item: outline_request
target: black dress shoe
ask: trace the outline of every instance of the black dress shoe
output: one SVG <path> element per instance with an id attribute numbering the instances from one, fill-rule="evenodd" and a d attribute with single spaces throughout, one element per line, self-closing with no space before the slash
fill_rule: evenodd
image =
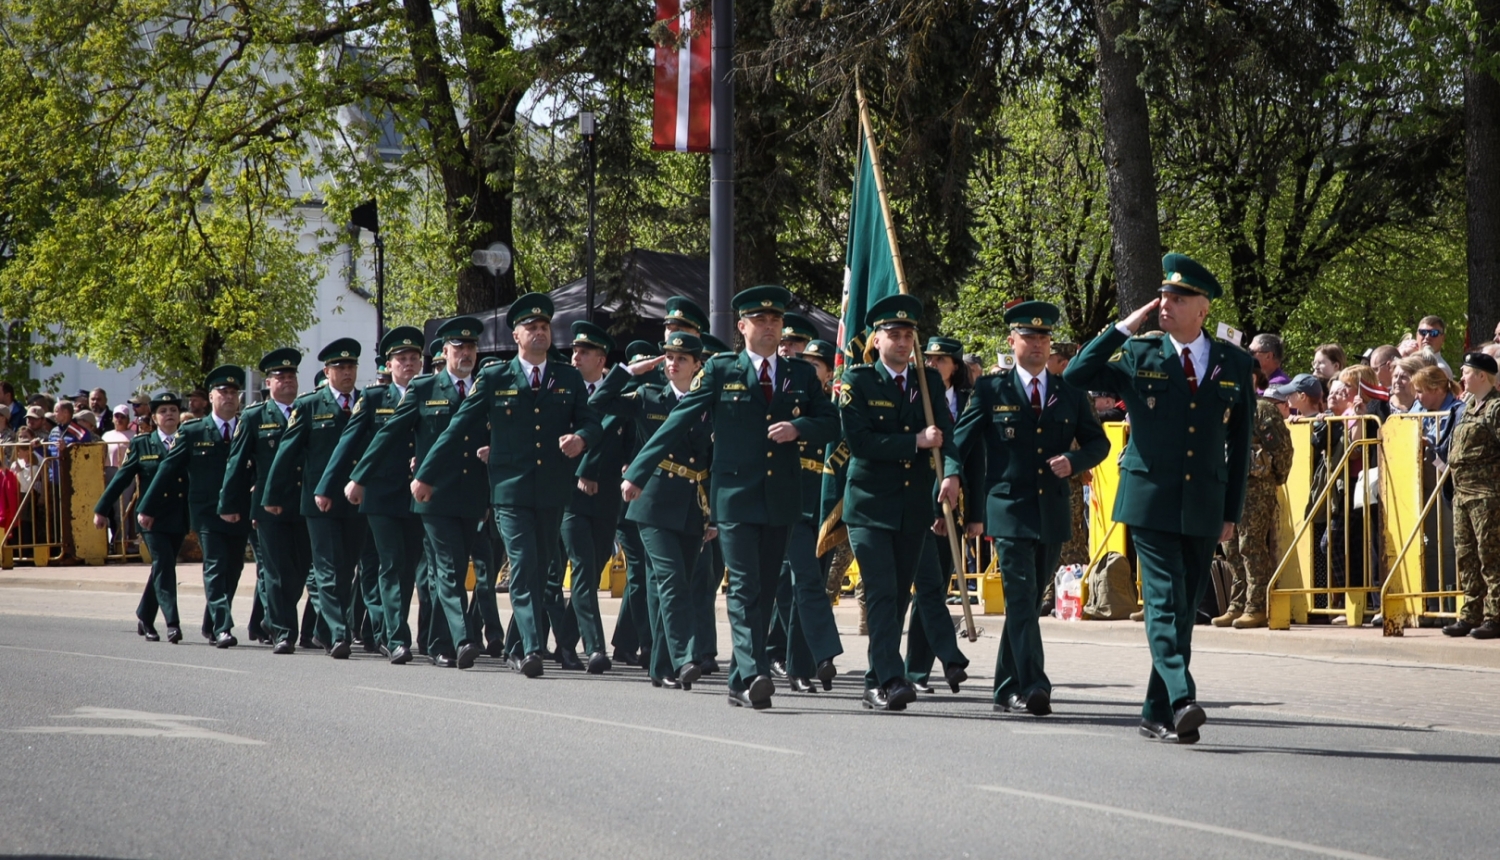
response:
<path id="1" fill-rule="evenodd" d="M 155 642 L 160 641 L 160 636 L 155 628 L 148 626 L 143 634 L 146 641 L 149 642 Z"/>
<path id="2" fill-rule="evenodd" d="M 689 662 L 682 667 L 678 675 L 678 679 L 683 690 L 691 690 L 691 686 L 701 678 L 701 667 L 697 664 L 693 662 Z"/>
<path id="3" fill-rule="evenodd" d="M 559 648 L 556 652 L 556 657 L 557 661 L 563 669 L 571 671 L 580 671 L 584 669 L 584 665 L 575 652 L 569 649 L 565 649 Z"/>
<path id="4" fill-rule="evenodd" d="M 1189 702 L 1174 711 L 1174 730 L 1180 735 L 1185 735 L 1191 733 L 1196 734 L 1198 729 L 1206 722 L 1206 714 L 1203 709 L 1194 702 Z"/>
<path id="5" fill-rule="evenodd" d="M 1139 727 L 1139 732 L 1142 736 L 1150 738 L 1166 743 L 1178 743 L 1178 736 L 1171 726 L 1161 723 L 1143 719 Z"/>
<path id="6" fill-rule="evenodd" d="M 349 641 L 345 640 L 336 641 L 327 653 L 334 659 L 340 660 L 349 659 L 351 652 L 351 646 Z"/>
<path id="7" fill-rule="evenodd" d="M 177 644 L 184 638 L 180 627 L 172 626 L 167 626 L 167 641 L 171 644 Z"/>
<path id="8" fill-rule="evenodd" d="M 837 677 L 837 670 L 832 659 L 826 659 L 817 663 L 816 672 L 816 676 L 825 691 L 831 691 L 834 679 Z"/>
<path id="9" fill-rule="evenodd" d="M 1034 716 L 1046 716 L 1051 714 L 1050 695 L 1047 691 L 1038 689 L 1033 691 L 1029 694 L 1012 694 L 1008 696 L 1004 706 L 1006 710 L 1015 713 L 1028 713 Z"/>
<path id="10" fill-rule="evenodd" d="M 1442 631 L 1446 636 L 1455 637 L 1461 637 L 1469 635 L 1478 625 L 1474 625 L 1467 622 L 1462 619 L 1457 619 L 1452 623 L 1443 627 Z"/>
<path id="11" fill-rule="evenodd" d="M 771 698 L 775 691 L 775 684 L 771 677 L 764 675 L 758 675 L 750 683 L 746 691 L 749 699 L 756 708 L 770 707 Z"/>
<path id="12" fill-rule="evenodd" d="M 811 679 L 798 677 L 789 678 L 791 691 L 801 693 L 813 693 L 817 692 L 817 688 L 813 683 Z"/>
<path id="13" fill-rule="evenodd" d="M 760 702 L 753 699 L 749 690 L 729 690 L 728 701 L 732 706 L 750 708 L 757 710 L 769 709 L 773 706 L 769 697 Z"/>
<path id="14" fill-rule="evenodd" d="M 898 679 L 890 683 L 884 690 L 884 696 L 887 702 L 887 709 L 893 711 L 904 710 L 907 705 L 916 701 L 917 695 L 913 687 L 903 679 Z"/>
<path id="15" fill-rule="evenodd" d="M 504 643 L 502 638 L 489 641 L 484 654 L 492 658 L 505 658 Z"/>
<path id="16" fill-rule="evenodd" d="M 949 685 L 952 692 L 956 695 L 960 690 L 960 685 L 968 679 L 967 673 L 963 667 L 950 666 L 944 668 L 944 675 Z"/>
<path id="17" fill-rule="evenodd" d="M 1500 636 L 1500 621 L 1493 619 L 1489 619 L 1469 632 L 1469 637 L 1476 639 L 1485 640 L 1494 639 Z M 149 633 L 147 637 L 149 642 L 152 638 Z"/>
<path id="18" fill-rule="evenodd" d="M 403 665 L 409 662 L 413 659 L 413 655 L 409 647 L 404 645 L 399 645 L 390 653 L 390 663 L 394 665 Z"/>
<path id="19" fill-rule="evenodd" d="M 521 672 L 521 658 L 519 655 L 511 654 L 506 656 L 506 663 L 514 672 L 519 673 Z"/>
<path id="20" fill-rule="evenodd" d="M 216 647 L 222 649 L 232 647 L 238 644 L 237 639 L 232 635 L 227 632 L 220 633 L 214 641 Z"/>
<path id="21" fill-rule="evenodd" d="M 918 681 L 912 681 L 911 684 L 917 693 L 924 695 L 930 695 L 935 692 L 933 688 L 924 682 Z"/>
<path id="22" fill-rule="evenodd" d="M 455 668 L 456 666 L 454 659 L 446 655 L 433 653 L 429 655 L 429 659 L 433 665 L 442 668 Z"/>
<path id="23" fill-rule="evenodd" d="M 138 616 L 138 626 L 137 631 L 138 635 L 143 636 L 146 641 L 152 642 L 159 641 L 160 637 L 154 626 L 143 621 Z"/>
<path id="24" fill-rule="evenodd" d="M 638 665 L 635 654 L 628 654 L 619 650 L 613 652 L 612 660 L 623 665 L 633 666 Z"/>
<path id="25" fill-rule="evenodd" d="M 146 632 L 146 623 L 138 618 L 138 623 L 137 630 L 138 636 L 145 636 Z"/>
<path id="26" fill-rule="evenodd" d="M 284 655 L 294 654 L 296 649 L 290 640 L 282 640 L 273 647 L 273 654 Z"/>
<path id="27" fill-rule="evenodd" d="M 307 649 L 322 648 L 323 646 L 311 637 L 301 637 L 296 645 L 300 648 Z"/>
<path id="28" fill-rule="evenodd" d="M 534 653 L 527 655 L 519 661 L 519 672 L 528 678 L 534 678 L 542 676 L 544 671 L 543 660 L 540 654 Z"/>
<path id="29" fill-rule="evenodd" d="M 382 644 L 378 648 L 380 655 L 388 659 L 391 657 L 391 651 L 386 645 Z"/>
<path id="30" fill-rule="evenodd" d="M 612 664 L 609 658 L 602 652 L 595 652 L 589 655 L 587 666 L 587 674 L 599 675 L 612 670 Z"/>
<path id="31" fill-rule="evenodd" d="M 883 691 L 879 688 L 867 688 L 862 698 L 862 706 L 867 709 L 880 710 L 889 710 L 888 702 Z"/>
<path id="32" fill-rule="evenodd" d="M 653 677 L 651 680 L 653 687 L 672 689 L 682 689 L 682 685 L 677 678 L 669 677 L 658 679 Z"/>
<path id="33" fill-rule="evenodd" d="M 476 644 L 470 643 L 466 643 L 458 648 L 456 664 L 459 669 L 468 669 L 472 667 L 481 650 Z"/>
<path id="34" fill-rule="evenodd" d="M 720 669 L 719 665 L 714 657 L 709 657 L 698 662 L 703 675 L 712 675 L 718 673 Z"/>
<path id="35" fill-rule="evenodd" d="M 774 660 L 770 662 L 770 673 L 773 678 L 785 680 L 789 677 L 786 669 L 785 662 L 781 660 Z"/>

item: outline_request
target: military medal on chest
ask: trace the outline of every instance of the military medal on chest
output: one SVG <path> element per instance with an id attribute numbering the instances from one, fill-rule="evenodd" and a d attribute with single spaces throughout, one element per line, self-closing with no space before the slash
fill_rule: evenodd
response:
<path id="1" fill-rule="evenodd" d="M 1146 401 L 1148 408 L 1154 409 L 1156 404 L 1156 396 L 1147 396 Z"/>
<path id="2" fill-rule="evenodd" d="M 1005 439 L 1014 439 L 1015 435 L 1015 427 L 1005 427 Z"/>

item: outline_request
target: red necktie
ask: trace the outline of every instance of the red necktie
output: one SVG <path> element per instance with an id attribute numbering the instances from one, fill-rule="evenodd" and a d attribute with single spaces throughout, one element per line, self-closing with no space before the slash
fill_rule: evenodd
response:
<path id="1" fill-rule="evenodd" d="M 346 416 L 350 411 L 348 399 L 348 395 L 342 394 L 339 397 L 339 401 L 342 413 L 343 412 Z"/>
<path id="2" fill-rule="evenodd" d="M 1194 366 L 1189 348 L 1184 347 L 1182 353 L 1183 371 L 1187 379 L 1190 391 L 1195 394 L 1198 386 L 1196 371 Z"/>
<path id="3" fill-rule="evenodd" d="M 1030 401 L 1035 414 L 1039 415 L 1042 410 L 1042 403 L 1040 395 L 1039 382 L 1039 377 L 1032 377 Z"/>
<path id="4" fill-rule="evenodd" d="M 231 442 L 231 431 L 229 422 L 225 422 L 222 426 L 223 432 L 223 441 L 227 442 Z"/>
<path id="5" fill-rule="evenodd" d="M 533 367 L 531 371 L 531 388 L 534 390 L 538 390 L 541 385 L 539 370 L 539 367 Z"/>
<path id="6" fill-rule="evenodd" d="M 900 397 L 904 401 L 906 392 L 904 380 L 904 374 L 898 374 L 893 377 L 893 380 L 897 386 Z"/>
<path id="7" fill-rule="evenodd" d="M 458 398 L 463 399 L 466 394 L 466 384 L 464 380 L 457 380 L 457 386 Z"/>
<path id="8" fill-rule="evenodd" d="M 771 401 L 774 393 L 774 388 L 769 369 L 770 359 L 765 359 L 762 364 L 759 379 L 761 390 L 768 405 Z"/>

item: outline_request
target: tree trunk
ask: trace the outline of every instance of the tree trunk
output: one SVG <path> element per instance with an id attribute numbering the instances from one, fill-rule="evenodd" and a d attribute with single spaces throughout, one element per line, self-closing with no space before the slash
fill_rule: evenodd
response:
<path id="1" fill-rule="evenodd" d="M 1148 107 L 1139 81 L 1143 65 L 1136 50 L 1122 50 L 1118 40 L 1138 29 L 1139 12 L 1131 3 L 1114 0 L 1094 0 L 1099 34 L 1099 74 L 1113 259 L 1120 311 L 1125 314 L 1155 298 L 1161 284 L 1161 243 L 1158 219 L 1156 179 L 1151 146 Z"/>
<path id="2" fill-rule="evenodd" d="M 1468 334 L 1470 343 L 1476 344 L 1493 339 L 1496 324 L 1500 319 L 1500 80 L 1488 70 L 1496 63 L 1500 39 L 1494 31 L 1500 24 L 1500 0 L 1476 0 L 1475 7 L 1480 22 L 1465 78 L 1466 191 L 1467 206 Z"/>

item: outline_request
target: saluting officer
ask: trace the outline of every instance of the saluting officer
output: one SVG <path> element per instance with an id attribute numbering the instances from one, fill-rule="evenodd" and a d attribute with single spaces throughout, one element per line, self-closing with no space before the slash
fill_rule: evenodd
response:
<path id="1" fill-rule="evenodd" d="M 943 380 L 936 370 L 914 363 L 916 331 L 923 309 L 920 299 L 900 293 L 876 302 L 865 315 L 875 362 L 847 369 L 840 392 L 840 410 L 845 440 L 850 450 L 843 517 L 865 586 L 869 635 L 869 660 L 863 704 L 866 708 L 899 711 L 915 700 L 917 694 L 907 679 L 900 651 L 902 627 L 914 578 L 934 528 L 932 489 L 939 476 L 935 473 L 930 449 L 939 449 L 944 456 L 946 474 L 942 476 L 937 499 L 957 505 L 961 470 L 952 437 L 952 419 L 944 397 Z M 934 423 L 928 426 L 916 373 L 925 373 Z"/>
<path id="2" fill-rule="evenodd" d="M 357 495 L 381 475 L 392 459 L 416 464 L 413 474 L 428 466 L 434 472 L 423 493 L 412 493 L 413 482 L 407 481 L 409 508 L 420 516 L 427 556 L 424 569 L 435 611 L 426 648 L 434 665 L 469 669 L 483 649 L 478 625 L 467 611 L 465 583 L 470 560 L 490 558 L 482 528 L 487 487 L 477 450 L 485 443 L 479 432 L 461 437 L 446 458 L 435 450 L 439 439 L 451 425 L 461 407 L 476 395 L 477 342 L 483 330 L 483 321 L 467 315 L 446 321 L 437 332 L 443 342 L 444 366 L 439 372 L 414 378 L 395 411 L 376 432 L 351 476 L 352 485 L 345 489 Z"/>
<path id="3" fill-rule="evenodd" d="M 238 644 L 233 634 L 232 601 L 241 576 L 250 524 L 246 521 L 228 522 L 218 516 L 218 506 L 240 406 L 239 396 L 244 387 L 245 371 L 236 365 L 224 365 L 212 370 L 204 384 L 210 391 L 211 413 L 182 429 L 138 505 L 138 515 L 143 526 L 150 530 L 157 514 L 172 515 L 176 503 L 172 498 L 185 478 L 188 486 L 187 503 L 191 521 L 202 546 L 205 601 L 204 636 L 221 649 Z"/>
<path id="4" fill-rule="evenodd" d="M 566 508 L 561 525 L 561 536 L 572 566 L 571 594 L 567 608 L 554 632 L 559 653 L 574 656 L 580 636 L 587 655 L 587 671 L 598 675 L 613 667 L 606 653 L 597 592 L 600 575 L 613 553 L 615 531 L 622 504 L 618 480 L 635 436 L 629 421 L 610 415 L 601 421 L 602 433 L 600 442 L 588 450 L 580 460 L 576 474 L 576 486 Z M 572 323 L 572 362 L 583 378 L 586 394 L 591 398 L 604 383 L 607 356 L 614 348 L 614 340 L 599 326 L 583 320 Z"/>
<path id="5" fill-rule="evenodd" d="M 785 310 L 792 295 L 781 286 L 767 285 L 744 290 L 734 297 L 739 330 L 747 345 L 743 353 L 719 355 L 707 361 L 691 389 L 631 463 L 622 490 L 626 501 L 633 501 L 658 471 L 658 465 L 707 414 L 715 432 L 711 504 L 729 573 L 728 609 L 732 630 L 734 656 L 728 678 L 731 705 L 761 709 L 770 707 L 775 688 L 765 650 L 778 576 L 792 525 L 802 517 L 799 438 L 819 446 L 837 436 L 838 418 L 811 365 L 776 357 Z"/>
<path id="6" fill-rule="evenodd" d="M 305 521 L 298 509 L 285 509 L 274 515 L 264 509 L 265 492 L 271 467 L 290 420 L 292 405 L 296 400 L 301 353 L 296 348 L 281 348 L 267 353 L 258 364 L 268 386 L 268 397 L 245 410 L 240 419 L 241 430 L 233 437 L 217 512 L 226 522 L 252 521 L 257 539 L 257 590 L 261 595 L 265 615 L 260 626 L 270 634 L 275 654 L 293 654 L 299 637 L 298 606 L 311 572 L 311 552 Z"/>
<path id="7" fill-rule="evenodd" d="M 359 561 L 367 526 L 363 518 L 342 495 L 318 497 L 316 491 L 360 394 L 355 385 L 361 345 L 352 338 L 337 338 L 318 354 L 327 384 L 295 400 L 287 427 L 266 482 L 263 504 L 266 511 L 274 516 L 298 506 L 308 529 L 321 623 L 329 634 L 328 654 L 335 659 L 347 659 L 351 653 L 349 624 L 355 566 Z"/>
<path id="8" fill-rule="evenodd" d="M 399 326 L 387 332 L 380 344 L 380 354 L 391 378 L 389 382 L 365 388 L 316 489 L 318 497 L 342 495 L 368 519 L 370 535 L 378 557 L 378 567 L 374 574 L 381 618 L 372 626 L 380 638 L 378 648 L 395 666 L 412 660 L 412 641 L 408 618 L 413 589 L 422 559 L 422 524 L 412 507 L 410 492 L 411 462 L 415 452 L 414 440 L 408 439 L 404 451 L 398 445 L 385 454 L 360 484 L 350 478 L 379 430 L 391 418 L 422 367 L 423 331 L 413 326 Z M 361 570 L 361 580 L 370 574 Z"/>
<path id="9" fill-rule="evenodd" d="M 164 491 L 149 527 L 142 523 L 143 538 L 151 556 L 150 573 L 137 608 L 138 634 L 153 642 L 161 639 L 153 624 L 159 607 L 167 629 L 167 641 L 172 644 L 180 643 L 182 634 L 176 599 L 176 560 L 188 528 L 186 492 L 180 488 Z M 155 430 L 139 433 L 131 439 L 126 458 L 109 482 L 94 508 L 94 521 L 97 528 L 108 528 L 114 507 L 125 490 L 138 480 L 138 495 L 149 487 L 162 462 L 175 444 L 182 401 L 173 392 L 161 392 L 149 400 Z"/>
<path id="10" fill-rule="evenodd" d="M 510 593 L 523 656 L 512 660 L 512 668 L 531 678 L 542 675 L 543 632 L 540 623 L 549 562 L 558 551 L 562 512 L 576 484 L 577 459 L 587 446 L 598 442 L 603 431 L 595 411 L 589 406 L 582 376 L 572 366 L 548 359 L 553 304 L 545 294 L 527 294 L 511 305 L 506 318 L 520 352 L 513 360 L 488 367 L 479 375 L 476 396 L 466 399 L 415 474 L 413 496 L 423 503 L 432 497 L 434 484 L 466 456 L 470 438 L 479 439 L 489 430 L 488 475 L 497 522 L 511 566 Z"/>
<path id="11" fill-rule="evenodd" d="M 1051 578 L 1058 566 L 1061 549 L 1072 531 L 1069 476 L 1096 466 L 1108 454 L 1109 444 L 1085 391 L 1078 389 L 1048 369 L 1052 333 L 1061 311 L 1052 303 L 1032 301 L 1015 305 L 1004 314 L 1016 367 L 979 378 L 955 429 L 955 441 L 963 457 L 982 450 L 985 464 L 983 484 L 967 489 L 968 535 L 990 534 L 994 540 L 1006 598 L 1006 611 L 995 675 L 994 709 L 1006 712 L 1026 712 L 1039 717 L 1049 714 L 1051 685 L 1045 673 L 1042 641 L 1038 621 L 1040 581 Z"/>
<path id="12" fill-rule="evenodd" d="M 1210 337 L 1202 327 L 1213 299 L 1221 296 L 1221 285 L 1205 267 L 1183 254 L 1167 254 L 1163 259 L 1164 279 L 1159 296 L 1087 344 L 1065 370 L 1065 380 L 1083 389 L 1115 391 L 1125 402 L 1132 433 L 1121 460 L 1120 485 L 1112 518 L 1130 527 L 1138 560 L 1153 667 L 1142 712 L 1141 734 L 1170 743 L 1196 743 L 1205 719 L 1189 669 L 1195 612 L 1208 582 L 1215 545 L 1232 537 L 1243 510 L 1250 459 L 1251 426 L 1256 412 L 1250 355 Z M 1159 309 L 1162 335 L 1133 336 L 1150 314 Z"/>
<path id="13" fill-rule="evenodd" d="M 693 660 L 692 641 L 695 631 L 695 600 L 706 585 L 707 568 L 698 567 L 705 537 L 711 537 L 707 470 L 712 456 L 712 428 L 701 414 L 699 422 L 680 435 L 677 442 L 656 465 L 656 479 L 629 505 L 625 517 L 639 526 L 641 538 L 650 560 L 648 602 L 653 640 L 648 672 L 655 686 L 688 689 L 701 677 L 701 667 Z M 674 331 L 661 345 L 664 355 L 613 369 L 590 403 L 611 416 L 632 422 L 639 436 L 649 439 L 686 395 L 703 362 L 700 339 L 693 335 Z M 667 385 L 641 384 L 631 388 L 631 380 L 664 366 Z"/>

